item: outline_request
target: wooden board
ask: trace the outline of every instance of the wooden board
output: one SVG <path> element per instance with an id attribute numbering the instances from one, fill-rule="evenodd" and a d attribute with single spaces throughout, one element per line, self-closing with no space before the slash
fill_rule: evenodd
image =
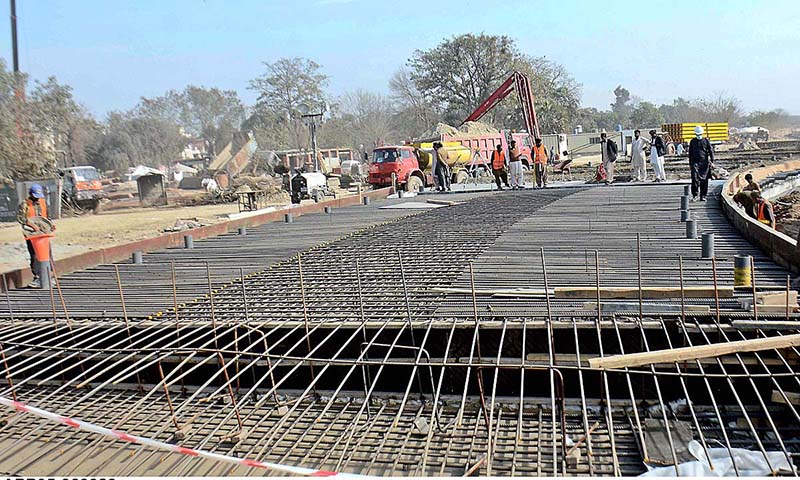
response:
<path id="1" fill-rule="evenodd" d="M 554 297 L 561 299 L 597 299 L 597 287 L 585 286 L 579 287 L 556 287 Z M 639 299 L 639 289 L 636 287 L 600 287 L 600 299 Z M 678 287 L 642 287 L 642 297 L 651 299 L 680 298 L 682 290 Z M 713 298 L 715 294 L 713 286 L 688 286 L 683 288 L 684 298 Z M 717 291 L 720 298 L 732 298 L 734 292 L 733 287 L 718 287 Z"/>
<path id="2" fill-rule="evenodd" d="M 679 362 L 712 357 L 717 357 L 739 352 L 749 352 L 800 346 L 800 334 L 788 335 L 744 340 L 715 344 L 686 347 L 603 357 L 589 358 L 589 363 L 592 368 L 615 369 L 629 367 L 636 367 L 646 365 Z"/>
<path id="3" fill-rule="evenodd" d="M 784 392 L 789 401 L 790 404 L 795 405 L 800 405 L 800 393 L 785 391 Z M 771 401 L 777 403 L 787 404 L 786 400 L 782 394 L 777 390 L 773 390 L 771 396 Z"/>
<path id="4" fill-rule="evenodd" d="M 763 305 L 774 305 L 785 306 L 787 302 L 786 295 L 786 291 L 782 292 L 760 293 L 755 294 L 758 302 L 759 308 Z M 793 290 L 789 291 L 789 305 L 792 306 L 797 305 L 798 301 L 798 292 Z"/>

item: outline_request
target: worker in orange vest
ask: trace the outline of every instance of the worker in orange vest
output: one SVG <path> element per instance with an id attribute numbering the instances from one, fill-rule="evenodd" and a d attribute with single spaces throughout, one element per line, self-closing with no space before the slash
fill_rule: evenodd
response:
<path id="1" fill-rule="evenodd" d="M 761 223 L 769 226 L 774 229 L 776 228 L 776 220 L 773 208 L 770 202 L 762 196 L 760 191 L 756 190 L 751 192 L 751 196 L 754 201 L 754 206 L 753 208 L 756 214 L 756 219 Z"/>
<path id="2" fill-rule="evenodd" d="M 534 161 L 534 170 L 536 187 L 542 188 L 546 186 L 547 177 L 547 173 L 546 166 L 547 168 L 548 155 L 546 147 L 542 143 L 542 138 L 536 138 L 532 154 Z"/>
<path id="3" fill-rule="evenodd" d="M 41 233 L 44 228 L 48 231 L 42 233 L 50 233 L 54 228 L 48 220 L 47 207 L 43 186 L 35 182 L 29 189 L 29 196 L 19 205 L 17 215 L 17 221 L 22 225 L 23 233 L 26 237 L 26 243 L 30 259 L 30 266 L 33 277 L 33 281 L 27 286 L 30 288 L 41 288 L 40 277 L 36 255 L 32 243 L 27 237 L 33 234 Z"/>
<path id="4" fill-rule="evenodd" d="M 510 188 L 506 168 L 506 158 L 501 144 L 498 144 L 495 151 L 492 152 L 491 162 L 493 175 L 497 186 L 499 190 L 503 190 L 501 184 L 501 180 L 505 184 L 506 188 Z"/>

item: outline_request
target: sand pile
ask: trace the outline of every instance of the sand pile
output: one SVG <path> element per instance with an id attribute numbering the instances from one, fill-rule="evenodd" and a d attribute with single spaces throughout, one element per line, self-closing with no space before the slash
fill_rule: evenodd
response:
<path id="1" fill-rule="evenodd" d="M 460 127 L 456 127 L 440 122 L 434 128 L 423 133 L 420 137 L 422 139 L 428 139 L 440 137 L 443 135 L 451 137 L 462 137 L 493 134 L 499 133 L 497 129 L 483 122 L 466 122 Z"/>

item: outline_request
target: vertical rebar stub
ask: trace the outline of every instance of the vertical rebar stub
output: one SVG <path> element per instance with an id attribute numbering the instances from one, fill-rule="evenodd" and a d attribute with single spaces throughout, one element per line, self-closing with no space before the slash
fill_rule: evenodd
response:
<path id="1" fill-rule="evenodd" d="M 134 251 L 132 254 L 132 263 L 135 264 L 142 264 L 143 262 L 143 252 L 141 251 Z"/>
<path id="2" fill-rule="evenodd" d="M 284 215 L 284 219 L 285 223 L 292 223 L 293 221 L 293 217 L 291 213 L 287 213 Z"/>
<path id="3" fill-rule="evenodd" d="M 684 185 L 683 188 L 683 195 L 688 197 L 691 193 L 691 185 Z"/>
<path id="4" fill-rule="evenodd" d="M 238 230 L 238 235 L 247 235 L 247 231 L 246 227 L 239 227 Z"/>
<path id="5" fill-rule="evenodd" d="M 688 219 L 686 222 L 686 238 L 691 239 L 697 239 L 697 227 L 696 220 L 692 219 Z"/>
<path id="6" fill-rule="evenodd" d="M 332 207 L 328 206 L 325 206 L 324 209 L 324 213 L 330 215 L 332 212 Z"/>
<path id="7" fill-rule="evenodd" d="M 701 245 L 701 253 L 703 259 L 712 259 L 715 255 L 715 238 L 714 233 L 704 233 L 701 237 L 702 244 Z"/>
<path id="8" fill-rule="evenodd" d="M 682 196 L 681 197 L 681 201 L 680 206 L 681 204 L 681 210 L 689 210 L 689 197 L 688 195 L 684 195 Z"/>
<path id="9" fill-rule="evenodd" d="M 370 197 L 364 196 L 362 199 L 363 206 L 364 205 L 370 205 Z"/>
<path id="10" fill-rule="evenodd" d="M 41 289 L 47 290 L 51 289 L 51 282 L 50 280 L 51 276 L 50 261 L 41 261 L 37 260 L 38 266 L 38 270 Z"/>
<path id="11" fill-rule="evenodd" d="M 691 215 L 689 210 L 681 210 L 681 216 L 680 218 L 681 222 L 685 222 L 690 219 L 691 219 Z"/>
<path id="12" fill-rule="evenodd" d="M 751 286 L 751 268 L 750 257 L 746 255 L 736 255 L 734 258 L 734 287 L 747 287 Z"/>
<path id="13" fill-rule="evenodd" d="M 194 248 L 193 238 L 192 235 L 185 235 L 184 238 L 184 246 L 186 249 L 190 249 Z"/>

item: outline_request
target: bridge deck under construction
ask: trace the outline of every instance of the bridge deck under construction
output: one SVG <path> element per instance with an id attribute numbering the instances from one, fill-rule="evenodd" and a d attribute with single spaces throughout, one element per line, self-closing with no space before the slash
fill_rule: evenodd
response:
<path id="1" fill-rule="evenodd" d="M 3 364 L 2 395 L 52 412 L 143 437 L 240 458 L 333 471 L 378 475 L 636 475 L 650 465 L 667 465 L 693 460 L 686 447 L 692 438 L 704 448 L 742 448 L 759 452 L 779 474 L 800 455 L 798 350 L 795 346 L 701 359 L 605 369 L 590 366 L 590 358 L 798 334 L 796 314 L 748 309 L 755 289 L 733 289 L 733 255 L 752 255 L 758 292 L 785 292 L 792 277 L 741 238 L 724 218 L 714 198 L 691 206 L 700 231 L 715 233 L 715 260 L 701 258 L 700 239 L 687 239 L 678 206 L 682 185 L 648 185 L 451 195 L 452 206 L 417 210 L 382 210 L 383 201 L 330 216 L 314 215 L 250 232 L 197 242 L 194 250 L 173 249 L 145 255 L 145 265 L 114 264 L 64 276 L 52 297 L 41 292 L 11 292 L 0 312 L 0 346 Z M 0 427 L 0 472 L 17 475 L 264 475 L 261 469 L 155 450 L 8 410 Z M 608 298 L 607 288 L 629 287 L 632 298 Z M 673 290 L 658 299 L 642 293 L 655 286 Z M 583 296 L 567 293 L 580 286 Z"/>

